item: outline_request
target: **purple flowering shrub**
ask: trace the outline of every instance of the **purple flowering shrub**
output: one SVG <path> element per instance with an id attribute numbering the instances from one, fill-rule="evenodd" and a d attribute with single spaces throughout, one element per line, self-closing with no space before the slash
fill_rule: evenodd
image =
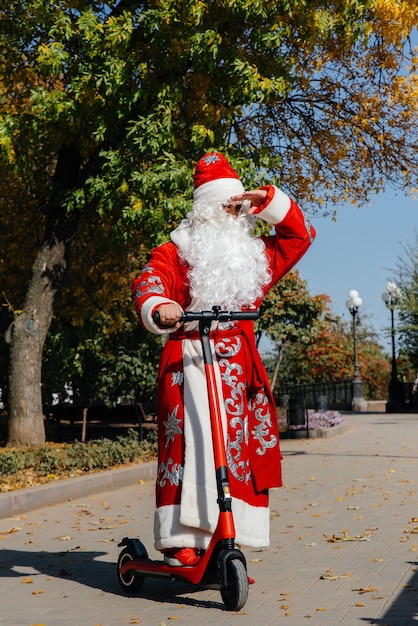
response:
<path id="1" fill-rule="evenodd" d="M 319 409 L 315 411 L 308 411 L 308 417 L 309 429 L 324 429 L 333 427 L 342 423 L 343 419 L 342 415 L 337 411 L 332 411 Z M 279 417 L 279 431 L 297 430 L 306 428 L 306 425 L 288 425 L 287 417 L 285 413 L 280 412 Z"/>
<path id="2" fill-rule="evenodd" d="M 343 419 L 340 413 L 336 411 L 318 410 L 308 415 L 309 428 L 313 429 L 320 428 L 329 428 L 337 425 L 342 423 Z"/>

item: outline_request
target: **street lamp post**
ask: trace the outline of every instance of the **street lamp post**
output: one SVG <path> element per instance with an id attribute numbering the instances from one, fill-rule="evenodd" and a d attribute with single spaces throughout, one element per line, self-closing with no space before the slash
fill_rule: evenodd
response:
<path id="1" fill-rule="evenodd" d="M 388 391 L 388 401 L 386 404 L 386 412 L 391 413 L 401 411 L 404 409 L 405 401 L 403 385 L 398 378 L 395 345 L 394 311 L 397 303 L 401 295 L 401 293 L 395 282 L 388 282 L 386 286 L 387 291 L 382 294 L 382 299 L 387 307 L 390 311 L 391 321 L 391 339 L 392 351 L 391 374 Z"/>
<path id="2" fill-rule="evenodd" d="M 363 396 L 363 385 L 360 377 L 360 373 L 358 361 L 357 336 L 356 327 L 357 322 L 356 320 L 359 308 L 362 304 L 362 300 L 356 290 L 351 290 L 349 293 L 349 300 L 347 300 L 346 305 L 352 316 L 353 339 L 354 347 L 354 375 L 352 383 L 352 411 L 359 412 L 367 411 L 367 403 Z"/>

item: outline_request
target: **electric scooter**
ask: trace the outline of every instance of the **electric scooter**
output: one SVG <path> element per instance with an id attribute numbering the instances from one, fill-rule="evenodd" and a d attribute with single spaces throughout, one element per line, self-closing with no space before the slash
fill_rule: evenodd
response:
<path id="1" fill-rule="evenodd" d="M 183 322 L 198 321 L 207 384 L 218 497 L 219 515 L 217 525 L 209 544 L 196 565 L 190 566 L 170 566 L 161 560 L 157 561 L 149 559 L 145 546 L 139 539 L 126 537 L 119 543 L 119 547 L 123 547 L 118 559 L 117 568 L 119 582 L 125 592 L 138 592 L 147 577 L 167 578 L 172 581 L 179 580 L 201 586 L 218 587 L 225 606 L 228 610 L 237 611 L 244 606 L 248 598 L 249 586 L 245 556 L 235 545 L 235 531 L 226 457 L 219 399 L 216 384 L 210 340 L 210 329 L 213 321 L 224 322 L 234 320 L 256 320 L 259 316 L 259 311 L 223 311 L 219 306 L 214 306 L 211 311 L 185 312 L 182 317 Z M 153 320 L 158 321 L 158 311 Z"/>

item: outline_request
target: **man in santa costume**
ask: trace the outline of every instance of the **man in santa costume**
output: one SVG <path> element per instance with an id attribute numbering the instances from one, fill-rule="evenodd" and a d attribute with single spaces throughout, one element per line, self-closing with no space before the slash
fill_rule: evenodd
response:
<path id="1" fill-rule="evenodd" d="M 133 286 L 134 301 L 140 322 L 148 331 L 168 336 L 161 356 L 158 380 L 158 467 L 156 483 L 155 548 L 163 552 L 167 563 L 194 565 L 208 545 L 218 519 L 217 494 L 205 373 L 197 321 L 181 325 L 179 320 L 184 310 L 210 310 L 215 304 L 226 310 L 258 308 L 268 290 L 299 261 L 314 239 L 315 231 L 294 201 L 272 184 L 246 192 L 237 174 L 223 155 L 214 152 L 205 155 L 196 165 L 193 202 L 190 213 L 170 235 L 171 240 L 155 249 Z M 257 350 L 252 321 L 213 322 L 211 338 L 218 391 L 221 405 L 237 544 L 256 547 L 269 546 L 269 523 L 268 490 L 282 485 L 277 413 L 266 373 Z M 272 225 L 272 235 L 255 237 L 251 234 L 257 217 Z M 160 317 L 158 325 L 152 317 L 157 309 Z"/>

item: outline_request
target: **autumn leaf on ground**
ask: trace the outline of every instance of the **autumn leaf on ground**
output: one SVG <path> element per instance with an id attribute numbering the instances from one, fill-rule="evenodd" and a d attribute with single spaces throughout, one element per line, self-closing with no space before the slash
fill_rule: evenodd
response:
<path id="1" fill-rule="evenodd" d="M 320 579 L 332 581 L 340 579 L 349 578 L 350 576 L 349 572 L 342 575 L 334 575 L 330 573 L 327 573 L 320 576 Z"/>
<path id="2" fill-rule="evenodd" d="M 353 588 L 352 591 L 357 591 L 361 594 L 368 593 L 376 591 L 379 591 L 380 589 L 371 585 L 367 587 Z"/>
<path id="3" fill-rule="evenodd" d="M 1 534 L 12 534 L 17 532 L 23 529 L 20 527 L 14 526 L 16 527 L 12 527 L 4 532 L 3 530 Z"/>
<path id="4" fill-rule="evenodd" d="M 30 576 L 26 577 L 20 582 L 23 584 L 32 584 L 33 582 L 33 581 Z"/>
<path id="5" fill-rule="evenodd" d="M 55 539 L 65 541 L 71 540 L 72 538 L 72 536 L 66 535 L 62 536 L 60 536 L 55 538 Z"/>
<path id="6" fill-rule="evenodd" d="M 330 542 L 354 541 L 370 541 L 371 537 L 371 530 L 367 531 L 362 535 L 351 536 L 347 530 L 343 530 L 341 534 L 339 535 L 334 534 L 330 536 L 326 533 L 323 535 L 329 543 Z"/>

